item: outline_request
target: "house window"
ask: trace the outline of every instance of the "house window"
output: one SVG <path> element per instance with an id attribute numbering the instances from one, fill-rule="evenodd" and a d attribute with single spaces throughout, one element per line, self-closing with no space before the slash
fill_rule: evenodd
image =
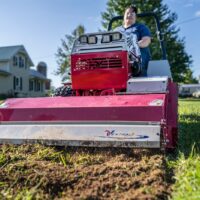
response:
<path id="1" fill-rule="evenodd" d="M 45 91 L 44 90 L 44 84 L 45 83 L 41 82 L 40 83 L 41 92 Z"/>
<path id="2" fill-rule="evenodd" d="M 50 90 L 51 86 L 51 84 L 50 80 L 49 80 L 45 82 L 45 88 L 46 90 Z"/>
<path id="3" fill-rule="evenodd" d="M 14 56 L 13 59 L 13 66 L 17 66 L 18 64 L 18 60 L 17 56 Z"/>
<path id="4" fill-rule="evenodd" d="M 34 89 L 34 81 L 33 80 L 29 80 L 29 91 L 33 91 Z"/>
<path id="5" fill-rule="evenodd" d="M 22 92 L 23 86 L 23 81 L 22 77 L 15 77 L 14 75 L 13 80 L 13 89 L 16 90 L 21 90 Z"/>
<path id="6" fill-rule="evenodd" d="M 37 80 L 35 80 L 34 83 L 34 91 L 37 91 Z"/>
<path id="7" fill-rule="evenodd" d="M 19 67 L 22 67 L 20 68 L 24 67 L 24 60 L 20 55 L 19 58 Z"/>
<path id="8" fill-rule="evenodd" d="M 41 90 L 40 80 L 39 82 L 39 80 L 35 80 L 34 83 L 34 91 L 36 91 L 36 92 Z"/>
<path id="9" fill-rule="evenodd" d="M 17 76 L 15 80 L 16 80 L 16 87 L 20 86 L 19 85 L 19 78 Z"/>
<path id="10" fill-rule="evenodd" d="M 39 80 L 37 83 L 37 91 L 41 91 L 41 84 Z"/>

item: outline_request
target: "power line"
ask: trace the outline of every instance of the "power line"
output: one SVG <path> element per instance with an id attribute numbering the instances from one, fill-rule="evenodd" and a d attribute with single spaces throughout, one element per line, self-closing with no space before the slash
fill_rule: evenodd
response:
<path id="1" fill-rule="evenodd" d="M 178 23 L 176 23 L 170 26 L 169 28 L 171 29 L 175 29 L 178 25 L 187 23 L 193 21 L 199 20 L 200 18 L 200 17 L 193 17 L 195 18 L 190 18 L 185 20 Z"/>
<path id="2" fill-rule="evenodd" d="M 180 22 L 173 25 L 172 26 L 171 28 L 173 29 L 174 28 L 178 25 L 187 23 L 193 21 L 199 20 L 200 19 L 199 15 L 198 17 L 190 18 Z M 39 57 L 35 57 L 32 59 L 40 59 L 49 58 L 55 56 L 55 52 L 54 54 L 47 55 Z"/>
<path id="3" fill-rule="evenodd" d="M 200 18 L 200 17 L 193 17 L 195 18 L 191 18 L 180 22 L 174 25 L 177 25 L 175 26 L 186 23 L 193 21 L 199 20 Z"/>

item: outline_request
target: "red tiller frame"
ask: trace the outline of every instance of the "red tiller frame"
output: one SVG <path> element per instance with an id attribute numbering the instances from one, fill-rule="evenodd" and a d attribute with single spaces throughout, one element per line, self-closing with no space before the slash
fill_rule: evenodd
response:
<path id="1" fill-rule="evenodd" d="M 155 122 L 159 122 L 164 116 L 164 110 L 165 105 L 153 106 L 148 105 L 156 99 L 161 99 L 165 103 L 165 94 L 141 94 L 139 95 L 127 95 L 97 96 L 91 96 L 59 97 L 33 98 L 11 99 L 7 100 L 6 104 L 7 108 L 0 109 L 0 122 L 13 122 L 17 121 L 30 122 L 30 121 L 35 122 L 60 122 L 85 122 L 89 121 L 100 122 L 108 122 L 113 121 L 117 122 L 121 121 L 126 121 L 133 122 L 131 121 Z"/>
<path id="2" fill-rule="evenodd" d="M 178 97 L 178 88 L 177 84 L 170 81 L 169 80 L 168 87 L 168 91 L 169 91 L 166 95 L 165 111 L 165 115 L 162 121 L 162 128 L 164 139 L 166 143 L 166 148 L 169 149 L 173 149 L 177 146 L 178 138 Z"/>
<path id="3" fill-rule="evenodd" d="M 163 134 L 166 149 L 175 148 L 177 141 L 177 88 L 176 84 L 169 82 L 168 89 L 169 93 L 157 94 L 139 94 L 125 95 L 101 96 L 63 97 L 32 98 L 12 99 L 7 100 L 4 108 L 0 109 L 0 122 L 8 124 L 17 122 L 27 124 L 36 122 L 37 123 L 55 123 L 59 122 L 64 123 L 79 122 L 83 123 L 94 122 L 113 122 L 117 123 L 124 122 L 133 122 L 160 123 Z M 163 105 L 151 105 L 156 100 L 163 100 Z"/>

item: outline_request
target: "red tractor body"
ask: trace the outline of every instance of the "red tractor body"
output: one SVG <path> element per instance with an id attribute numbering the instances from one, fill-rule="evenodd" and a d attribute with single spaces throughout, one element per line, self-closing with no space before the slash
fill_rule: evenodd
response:
<path id="1" fill-rule="evenodd" d="M 130 70 L 128 60 L 128 55 L 127 51 L 116 51 L 112 52 L 103 52 L 91 53 L 72 55 L 71 58 L 71 64 L 72 84 L 73 90 L 104 90 L 108 89 L 125 90 L 127 86 L 127 81 L 130 74 Z"/>
<path id="2" fill-rule="evenodd" d="M 177 129 L 177 117 L 178 95 L 177 86 L 172 80 L 168 60 L 150 61 L 148 69 L 148 77 L 132 77 L 132 73 L 131 68 L 133 64 L 130 59 L 126 44 L 126 38 L 121 33 L 111 32 L 100 33 L 86 34 L 83 39 L 79 38 L 75 41 L 72 51 L 71 60 L 71 97 L 23 98 L 9 99 L 0 105 L 0 143 L 9 143 L 20 144 L 29 142 L 33 143 L 38 142 L 51 145 L 86 146 L 132 147 L 143 148 L 159 148 L 172 149 L 176 147 L 178 130 Z M 116 38 L 117 33 L 120 36 L 118 40 L 114 40 L 104 43 L 104 37 L 111 38 Z M 65 84 L 68 90 L 69 85 Z"/>

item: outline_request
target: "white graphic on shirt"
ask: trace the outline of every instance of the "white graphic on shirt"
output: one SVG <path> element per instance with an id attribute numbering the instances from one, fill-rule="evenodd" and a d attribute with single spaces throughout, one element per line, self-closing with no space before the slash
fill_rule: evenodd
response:
<path id="1" fill-rule="evenodd" d="M 139 48 L 136 34 L 132 33 L 130 34 L 125 34 L 126 36 L 127 44 L 129 53 L 131 56 L 133 60 L 138 62 L 141 58 L 139 57 L 141 57 L 141 53 Z"/>
<path id="2" fill-rule="evenodd" d="M 120 27 L 115 30 L 122 32 L 121 33 L 125 35 L 128 49 L 128 51 L 132 61 L 141 62 L 141 53 L 140 49 L 138 45 L 138 41 L 137 36 L 135 32 L 137 31 L 137 28 L 135 27 L 130 28 L 125 30 L 123 27 Z"/>

